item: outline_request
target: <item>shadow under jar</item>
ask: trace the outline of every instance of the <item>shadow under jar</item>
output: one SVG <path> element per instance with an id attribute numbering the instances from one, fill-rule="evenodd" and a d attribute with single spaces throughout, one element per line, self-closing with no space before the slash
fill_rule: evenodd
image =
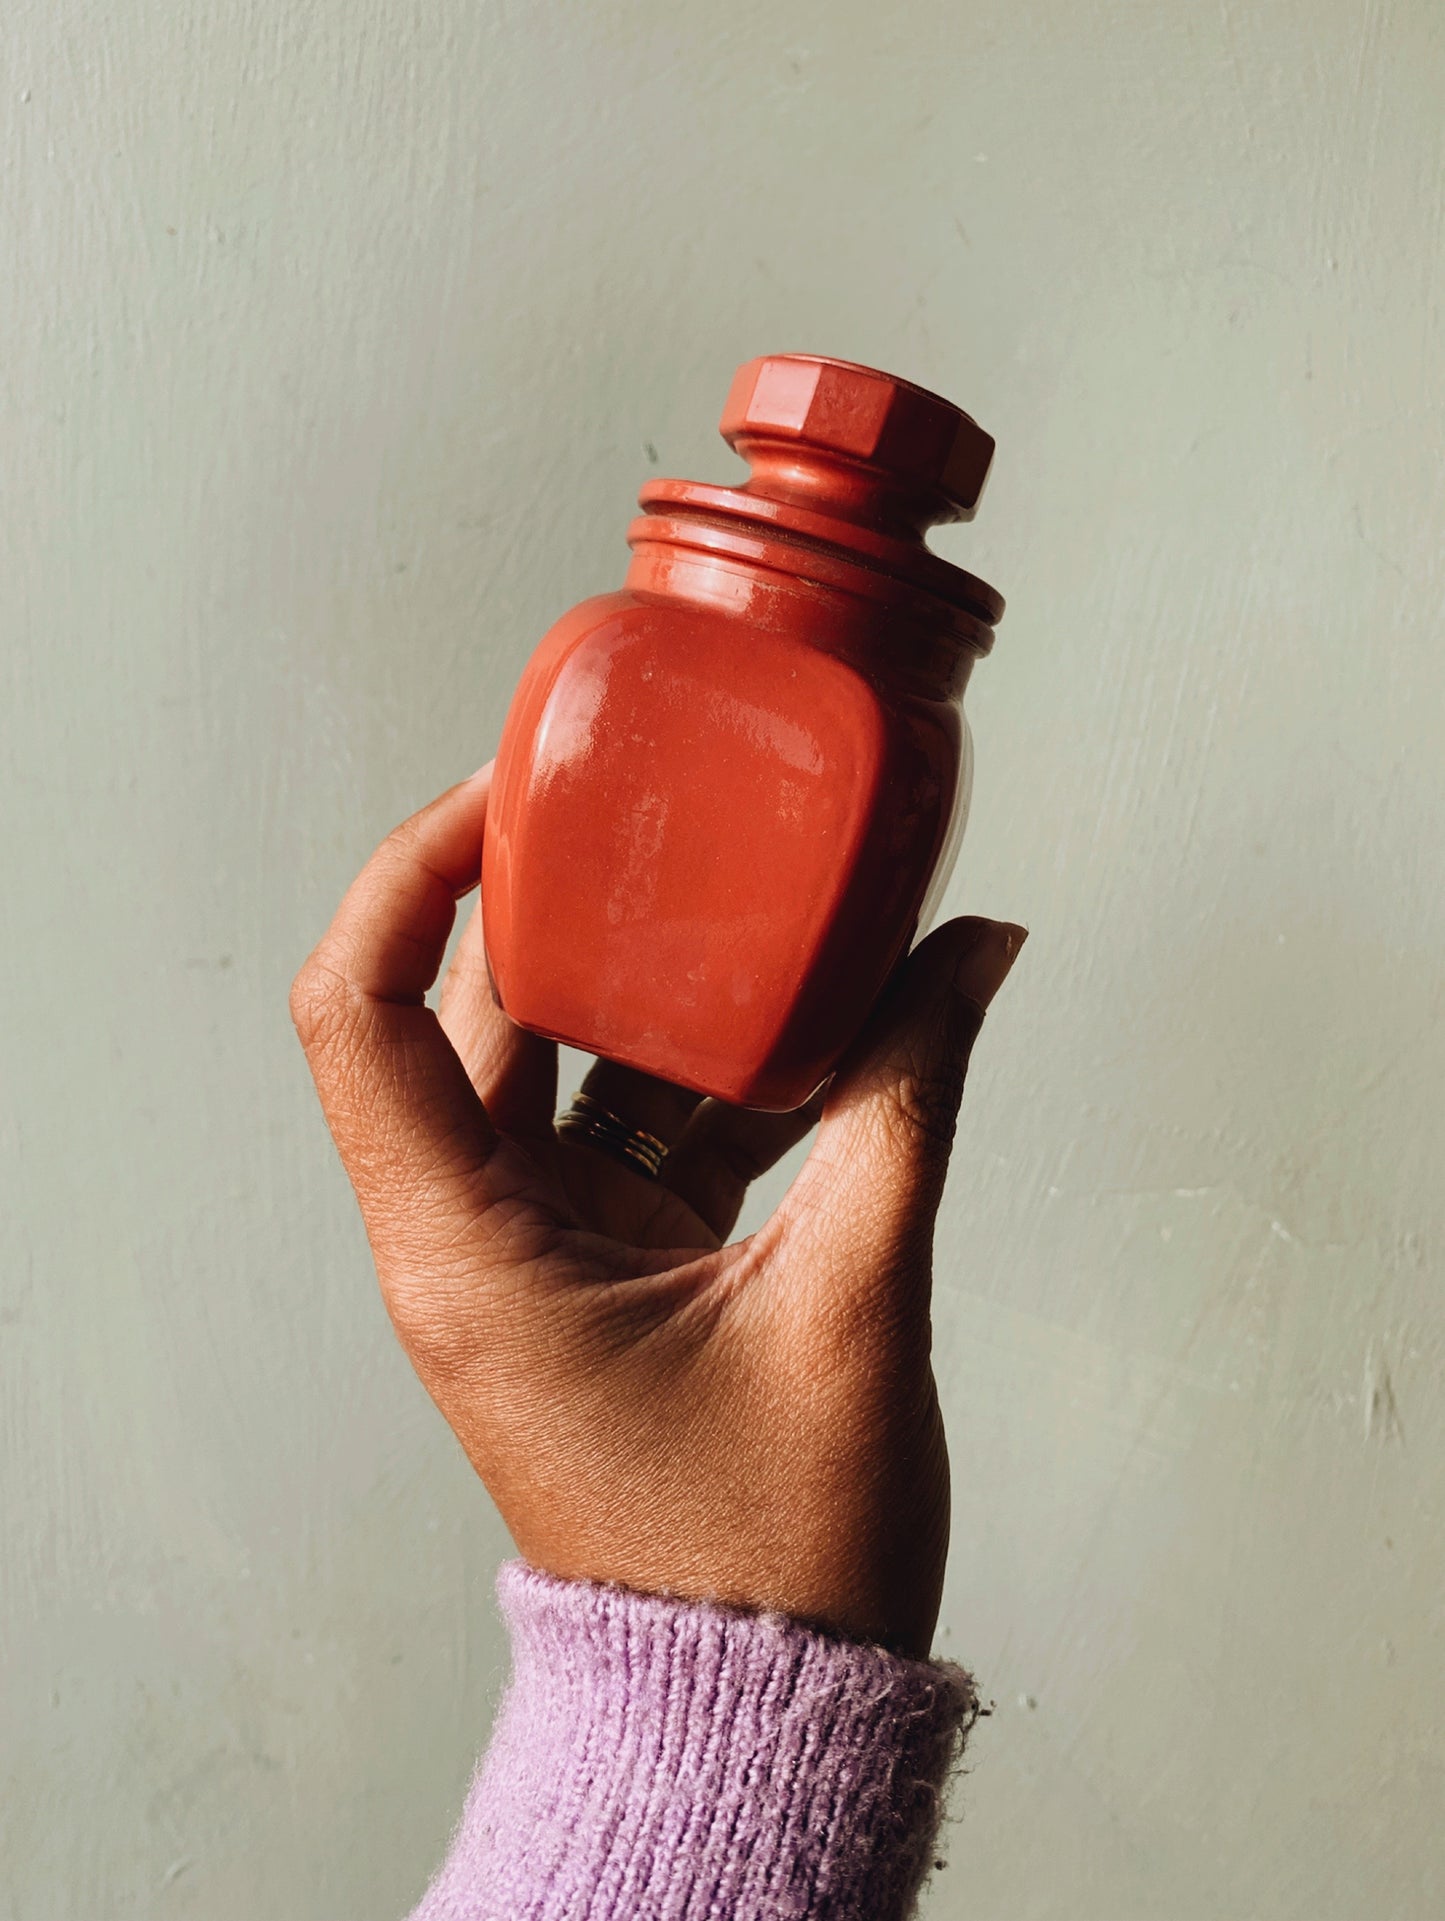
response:
<path id="1" fill-rule="evenodd" d="M 754 360 L 736 374 L 720 428 L 752 470 L 739 488 L 657 478 L 643 486 L 623 589 L 577 605 L 542 640 L 515 693 L 499 747 L 484 845 L 482 895 L 487 958 L 497 1003 L 520 1026 L 732 1103 L 777 1111 L 800 1106 L 832 1070 L 903 952 L 927 928 L 952 867 L 967 808 L 973 752 L 961 701 L 973 662 L 990 649 L 1003 601 L 989 585 L 929 552 L 922 536 L 933 523 L 972 518 L 993 456 L 993 439 L 949 402 L 899 379 L 843 361 L 791 354 Z"/>

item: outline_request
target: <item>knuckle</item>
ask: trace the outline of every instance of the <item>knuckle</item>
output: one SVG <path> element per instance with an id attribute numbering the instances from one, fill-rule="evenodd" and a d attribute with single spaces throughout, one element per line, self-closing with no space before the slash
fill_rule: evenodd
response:
<path id="1" fill-rule="evenodd" d="M 354 1015 L 351 992 L 344 977 L 334 969 L 312 957 L 299 971 L 292 984 L 289 1000 L 290 1015 L 303 1049 L 308 1053 L 326 1050 L 340 1034 L 352 1026 Z"/>
<path id="2" fill-rule="evenodd" d="M 952 1064 L 926 1068 L 912 1067 L 899 1076 L 890 1089 L 889 1108 L 895 1127 L 908 1139 L 946 1157 L 953 1145 L 963 1088 L 962 1070 Z"/>
<path id="3" fill-rule="evenodd" d="M 399 860 L 408 866 L 414 864 L 425 842 L 424 817 L 429 810 L 423 810 L 421 814 L 411 816 L 392 829 L 382 842 L 378 851 L 385 861 Z"/>

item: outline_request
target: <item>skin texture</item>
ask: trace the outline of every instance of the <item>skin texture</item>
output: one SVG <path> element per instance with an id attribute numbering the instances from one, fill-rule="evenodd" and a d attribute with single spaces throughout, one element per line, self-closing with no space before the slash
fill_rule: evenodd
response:
<path id="1" fill-rule="evenodd" d="M 587 1076 L 586 1091 L 671 1146 L 660 1183 L 555 1132 L 557 1048 L 513 1026 L 491 1000 L 478 913 L 472 914 L 434 1012 L 427 1004 L 460 899 L 476 884 L 491 771 L 489 765 L 396 829 L 370 859 L 293 986 L 291 1008 L 333 1136 L 358 1196 L 387 1309 L 415 1369 L 491 1493 L 522 1555 L 554 1574 L 779 1611 L 916 1657 L 928 1654 L 939 1608 L 948 1537 L 948 1457 L 930 1361 L 931 1242 L 970 1051 L 987 1008 L 1026 936 L 1012 925 L 968 918 L 940 926 L 899 969 L 867 1027 L 820 1097 L 793 1116 L 750 1114 L 600 1061 Z M 777 1211 L 755 1235 L 728 1242 L 749 1181 L 818 1123 L 817 1141 Z"/>

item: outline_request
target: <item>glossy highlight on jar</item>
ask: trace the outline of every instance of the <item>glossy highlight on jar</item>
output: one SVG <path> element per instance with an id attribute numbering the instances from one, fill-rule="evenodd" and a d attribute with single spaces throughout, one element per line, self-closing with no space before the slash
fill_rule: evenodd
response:
<path id="1" fill-rule="evenodd" d="M 522 1027 L 732 1103 L 777 1111 L 801 1105 L 834 1068 L 899 959 L 928 925 L 954 861 L 967 807 L 973 754 L 961 702 L 973 663 L 990 649 L 1004 602 L 990 586 L 927 549 L 928 526 L 973 518 L 992 458 L 993 439 L 952 404 L 910 383 L 851 363 L 802 354 L 754 359 L 736 374 L 720 429 L 751 470 L 741 486 L 656 478 L 643 485 L 624 586 L 572 608 L 540 642 L 515 693 L 499 747 L 484 845 L 482 899 L 488 965 L 497 1002 Z"/>

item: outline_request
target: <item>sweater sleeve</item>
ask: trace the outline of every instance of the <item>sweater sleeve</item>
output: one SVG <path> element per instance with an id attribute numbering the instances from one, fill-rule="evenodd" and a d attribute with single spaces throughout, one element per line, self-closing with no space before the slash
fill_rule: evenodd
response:
<path id="1" fill-rule="evenodd" d="M 972 1683 L 959 1667 L 899 1658 L 879 1648 L 835 1639 L 788 1619 L 558 1579 L 512 1561 L 499 1574 L 498 1591 L 513 1643 L 513 1675 L 448 1858 L 411 1921 L 881 1921 L 904 1921 L 928 1870 L 948 1779 L 979 1708 Z"/>

